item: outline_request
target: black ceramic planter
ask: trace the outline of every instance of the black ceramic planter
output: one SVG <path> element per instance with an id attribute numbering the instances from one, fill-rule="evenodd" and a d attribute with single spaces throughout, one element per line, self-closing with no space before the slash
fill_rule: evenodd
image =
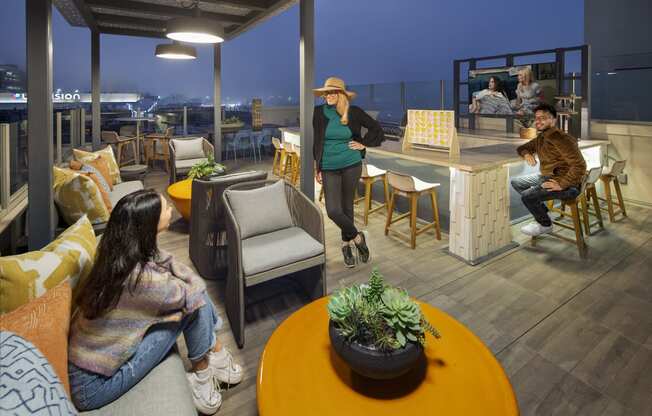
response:
<path id="1" fill-rule="evenodd" d="M 350 366 L 353 371 L 363 376 L 374 379 L 390 379 L 398 377 L 406 373 L 414 367 L 418 362 L 423 353 L 423 347 L 419 344 L 408 342 L 405 347 L 391 352 L 385 352 L 369 349 L 357 343 L 350 343 L 338 333 L 332 321 L 329 321 L 329 335 L 332 346 L 340 358 Z"/>

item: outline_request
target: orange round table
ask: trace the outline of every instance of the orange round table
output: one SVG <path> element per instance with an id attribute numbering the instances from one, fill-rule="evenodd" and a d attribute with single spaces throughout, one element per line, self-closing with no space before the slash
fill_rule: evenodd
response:
<path id="1" fill-rule="evenodd" d="M 191 209 L 191 203 L 192 183 L 192 179 L 185 179 L 170 185 L 167 189 L 168 195 L 179 212 L 186 221 L 190 221 Z"/>
<path id="2" fill-rule="evenodd" d="M 366 379 L 352 372 L 331 347 L 328 332 L 327 296 L 305 306 L 286 319 L 273 333 L 262 354 L 257 377 L 257 403 L 260 416 L 325 415 L 392 415 L 427 414 L 453 416 L 483 415 L 508 416 L 519 414 L 517 403 L 510 383 L 501 366 L 479 338 L 463 325 L 445 313 L 424 303 L 420 303 L 422 310 L 432 324 L 440 330 L 442 338 L 438 340 L 428 334 L 424 359 L 418 367 L 399 379 L 382 381 Z"/>

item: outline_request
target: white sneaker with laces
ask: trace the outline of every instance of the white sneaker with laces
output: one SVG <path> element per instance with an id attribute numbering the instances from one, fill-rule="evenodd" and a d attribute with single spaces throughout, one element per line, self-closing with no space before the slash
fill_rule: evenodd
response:
<path id="1" fill-rule="evenodd" d="M 521 232 L 529 236 L 535 237 L 544 234 L 552 232 L 553 228 L 552 226 L 543 226 L 537 222 L 533 222 L 522 227 Z"/>
<path id="2" fill-rule="evenodd" d="M 243 376 L 243 371 L 242 367 L 234 362 L 231 352 L 225 347 L 223 347 L 219 352 L 211 351 L 209 355 L 209 365 L 213 370 L 213 375 L 219 382 L 226 383 L 230 385 L 241 383 Z"/>
<path id="3" fill-rule="evenodd" d="M 197 410 L 202 413 L 208 415 L 212 415 L 216 413 L 222 404 L 222 399 L 219 385 L 215 380 L 213 369 L 209 366 L 208 368 L 195 372 L 186 373 L 187 378 L 191 387 L 193 397 L 193 401 Z"/>

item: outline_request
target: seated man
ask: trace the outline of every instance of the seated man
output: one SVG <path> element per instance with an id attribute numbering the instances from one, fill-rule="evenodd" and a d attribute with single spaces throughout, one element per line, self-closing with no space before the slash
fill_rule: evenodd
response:
<path id="1" fill-rule="evenodd" d="M 513 179 L 511 183 L 513 187 L 521 196 L 524 204 L 532 214 L 536 221 L 521 228 L 522 233 L 532 236 L 552 232 L 552 222 L 548 215 L 548 210 L 544 202 L 553 199 L 573 199 L 579 195 L 581 184 L 586 171 L 586 164 L 577 144 L 577 140 L 556 127 L 556 119 L 557 113 L 554 107 L 548 104 L 540 104 L 534 109 L 535 119 L 535 125 L 539 133 L 538 137 L 519 147 L 517 151 L 526 161 L 530 166 L 535 166 L 537 162 L 533 155 L 538 155 L 541 173 Z"/>

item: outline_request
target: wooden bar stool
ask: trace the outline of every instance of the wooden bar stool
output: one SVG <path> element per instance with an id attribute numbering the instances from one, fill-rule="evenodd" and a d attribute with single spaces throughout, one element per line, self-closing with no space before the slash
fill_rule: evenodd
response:
<path id="1" fill-rule="evenodd" d="M 362 174 L 360 180 L 364 185 L 364 196 L 355 199 L 354 204 L 364 201 L 364 212 L 363 216 L 365 225 L 368 224 L 368 215 L 383 209 L 387 212 L 387 207 L 389 199 L 389 194 L 387 176 L 387 171 L 365 163 L 362 164 Z M 380 204 L 372 208 L 372 185 L 378 181 L 382 181 L 384 189 L 384 203 Z"/>
<path id="2" fill-rule="evenodd" d="M 284 176 L 285 151 L 283 144 L 279 138 L 273 137 L 272 139 L 272 143 L 275 149 L 272 170 L 272 174 L 280 177 Z"/>
<path id="3" fill-rule="evenodd" d="M 584 178 L 578 196 L 573 199 L 562 200 L 561 208 L 557 208 L 553 206 L 554 200 L 548 201 L 549 211 L 560 214 L 559 218 L 552 220 L 553 224 L 566 229 L 573 230 L 575 234 L 575 240 L 553 231 L 549 235 L 574 244 L 577 246 L 580 257 L 584 259 L 587 255 L 587 246 L 585 241 L 582 223 L 588 226 L 588 205 L 586 197 L 586 191 L 589 178 L 593 179 L 600 176 L 601 167 L 591 168 L 588 173 Z M 565 217 L 570 217 L 573 225 L 560 221 Z M 532 237 L 531 241 L 532 246 L 536 246 L 537 237 Z M 570 215 L 566 211 L 566 207 L 570 208 Z M 582 215 L 582 220 L 579 215 Z"/>
<path id="4" fill-rule="evenodd" d="M 592 235 L 591 231 L 591 227 L 598 225 L 600 229 L 604 229 L 604 226 L 599 201 L 596 188 L 596 184 L 600 177 L 601 170 L 594 169 L 587 172 L 586 183 L 586 188 L 584 193 L 585 203 L 586 207 L 584 217 L 585 231 L 588 236 Z M 597 220 L 591 223 L 588 216 L 594 216 Z M 593 203 L 593 210 L 590 209 L 590 203 Z"/>
<path id="5" fill-rule="evenodd" d="M 623 217 L 627 217 L 626 209 L 624 203 L 619 182 L 618 177 L 623 171 L 626 164 L 626 160 L 619 161 L 616 161 L 610 168 L 605 166 L 600 177 L 604 187 L 605 197 L 599 199 L 606 202 L 608 207 L 602 209 L 608 211 L 610 222 L 614 222 L 616 214 L 622 214 Z M 611 191 L 611 184 L 613 182 L 618 202 L 614 203 Z M 619 211 L 614 211 L 614 205 L 618 205 Z"/>
<path id="6" fill-rule="evenodd" d="M 435 229 L 437 240 L 441 240 L 440 222 L 437 202 L 436 189 L 441 184 L 437 183 L 427 183 L 413 176 L 391 171 L 387 171 L 386 176 L 390 186 L 392 187 L 391 194 L 389 198 L 388 214 L 385 229 L 385 235 L 388 235 L 389 231 L 393 232 L 410 239 L 411 248 L 415 250 L 416 244 L 416 236 L 426 231 L 431 228 Z M 431 200 L 434 221 L 425 225 L 421 228 L 417 228 L 417 213 L 418 199 L 423 195 L 429 195 Z M 410 200 L 410 211 L 393 219 L 393 212 L 395 205 L 395 200 L 397 195 L 404 196 Z M 389 228 L 392 224 L 409 217 L 410 221 L 411 234 L 408 236 L 396 230 Z"/>
<path id="7" fill-rule="evenodd" d="M 284 143 L 285 155 L 285 162 L 282 173 L 281 177 L 286 177 L 290 183 L 296 186 L 298 182 L 300 174 L 300 156 L 298 147 L 290 143 Z"/>

